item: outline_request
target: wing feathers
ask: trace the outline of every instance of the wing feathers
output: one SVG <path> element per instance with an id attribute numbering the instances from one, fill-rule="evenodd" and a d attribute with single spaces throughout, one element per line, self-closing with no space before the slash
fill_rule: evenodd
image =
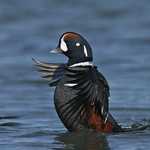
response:
<path id="1" fill-rule="evenodd" d="M 41 73 L 41 77 L 47 80 L 48 82 L 49 80 L 49 85 L 52 86 L 56 86 L 58 81 L 61 79 L 64 74 L 64 72 L 66 65 L 64 64 L 58 64 L 50 63 L 42 62 L 33 58 L 32 60 L 34 61 L 35 65 L 36 66 L 38 71 Z"/>
<path id="2" fill-rule="evenodd" d="M 99 114 L 103 119 L 105 122 L 106 124 L 108 113 L 108 105 L 109 87 L 107 83 L 107 82 L 102 74 L 99 74 L 99 73 L 96 68 L 91 67 L 87 68 L 89 67 L 78 67 L 73 68 L 67 68 L 68 71 L 64 74 L 69 77 L 67 83 L 76 83 L 76 85 L 68 88 L 72 88 L 78 91 L 75 97 L 70 101 L 70 105 L 63 109 L 69 109 L 68 113 L 65 114 L 71 116 L 70 114 L 78 113 L 76 112 L 78 109 L 80 106 L 87 105 L 94 106 L 95 110 L 95 112 Z M 72 109 L 69 108 L 71 107 Z"/>

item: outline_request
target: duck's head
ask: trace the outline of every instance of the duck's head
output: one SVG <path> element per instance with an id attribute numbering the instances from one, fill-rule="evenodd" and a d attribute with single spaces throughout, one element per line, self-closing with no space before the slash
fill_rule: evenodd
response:
<path id="1" fill-rule="evenodd" d="M 92 53 L 92 49 L 90 45 L 89 44 L 86 39 L 79 34 L 74 32 L 67 32 L 63 33 L 59 40 L 59 43 L 56 49 L 52 50 L 52 52 L 55 52 L 62 53 L 69 58 L 68 63 L 70 65 L 77 64 L 75 63 L 87 62 L 91 62 L 93 59 Z"/>

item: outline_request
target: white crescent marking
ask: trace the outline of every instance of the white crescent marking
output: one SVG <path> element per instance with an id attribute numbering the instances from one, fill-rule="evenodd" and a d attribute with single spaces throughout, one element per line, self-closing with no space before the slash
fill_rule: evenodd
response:
<path id="1" fill-rule="evenodd" d="M 69 50 L 68 49 L 66 44 L 64 40 L 64 37 L 62 37 L 60 45 L 61 50 L 65 52 Z"/>

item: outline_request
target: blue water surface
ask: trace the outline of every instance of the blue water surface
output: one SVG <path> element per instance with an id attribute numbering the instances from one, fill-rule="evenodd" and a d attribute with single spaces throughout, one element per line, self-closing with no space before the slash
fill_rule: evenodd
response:
<path id="1" fill-rule="evenodd" d="M 70 31 L 78 32 L 87 38 L 93 48 L 94 62 L 105 76 L 109 83 L 111 92 L 110 103 L 110 111 L 120 124 L 124 126 L 128 126 L 141 123 L 146 124 L 150 123 L 150 31 L 150 0 L 144 0 L 140 1 L 134 0 L 125 0 L 127 1 L 113 0 L 106 1 L 104 0 L 95 1 L 89 0 L 78 0 L 74 1 L 66 0 L 25 0 L 15 0 L 11 1 L 5 0 L 0 0 L 0 149 L 5 150 L 85 150 L 98 150 L 102 149 L 107 150 L 148 150 L 150 146 L 150 129 L 138 132 L 116 134 L 102 135 L 98 133 L 82 132 L 84 133 L 70 133 L 64 128 L 57 115 L 54 108 L 53 99 L 54 88 L 49 88 L 46 82 L 41 79 L 33 66 L 32 57 L 38 58 L 45 61 L 52 62 L 66 62 L 67 60 L 64 56 L 51 54 L 50 55 L 49 50 L 56 47 L 58 39 L 63 32 Z"/>

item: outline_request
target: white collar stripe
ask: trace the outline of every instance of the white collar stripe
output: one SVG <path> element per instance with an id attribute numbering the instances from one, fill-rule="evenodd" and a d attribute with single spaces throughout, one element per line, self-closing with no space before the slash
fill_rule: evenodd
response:
<path id="1" fill-rule="evenodd" d="M 93 66 L 93 63 L 91 62 L 86 61 L 88 62 L 82 62 L 71 65 L 70 67 L 83 66 Z"/>

